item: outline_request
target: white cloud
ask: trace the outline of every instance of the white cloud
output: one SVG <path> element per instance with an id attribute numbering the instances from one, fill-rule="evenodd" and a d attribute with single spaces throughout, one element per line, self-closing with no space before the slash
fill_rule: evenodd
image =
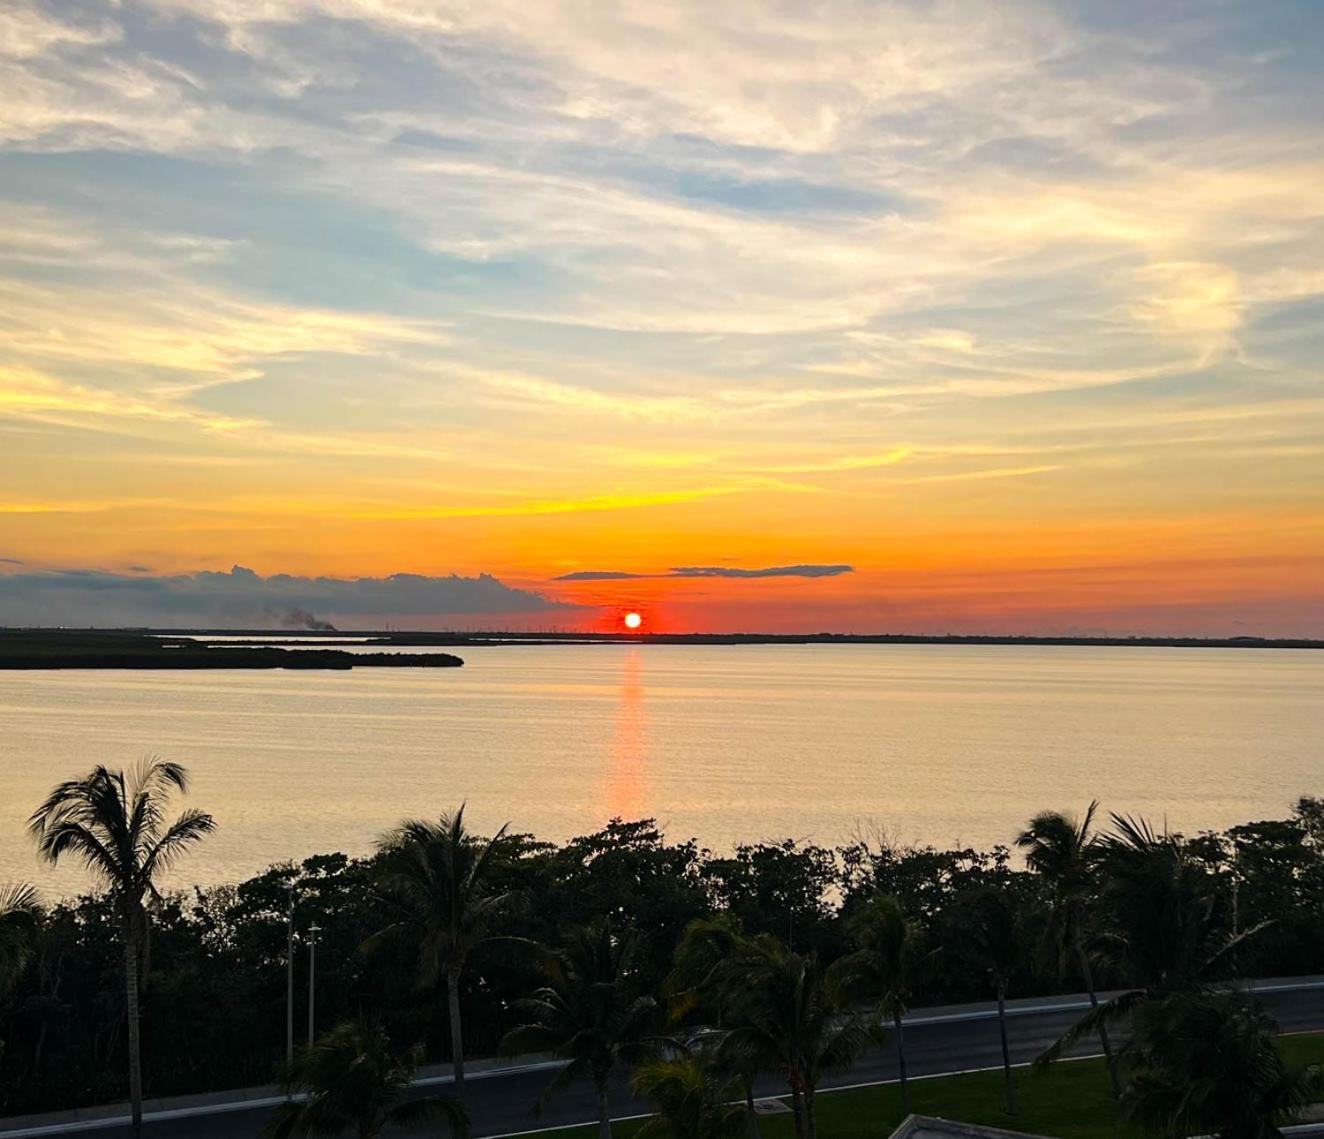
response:
<path id="1" fill-rule="evenodd" d="M 764 471 L 843 473 L 871 470 L 903 446 L 938 451 L 944 434 L 1015 448 L 1020 412 L 991 406 L 1054 397 L 1054 424 L 1206 422 L 1320 388 L 1310 332 L 1269 328 L 1269 316 L 1324 298 L 1324 135 L 1283 97 L 1315 86 L 1272 52 L 1240 57 L 1235 12 L 1152 13 L 1144 28 L 1102 30 L 1089 8 L 1028 0 L 996 5 L 835 0 L 811 7 L 757 3 L 426 3 L 421 0 L 129 0 L 88 23 L 21 3 L 0 17 L 0 157 L 18 172 L 0 231 L 0 415 L 77 429 L 209 433 L 231 449 L 424 463 L 462 440 L 535 469 L 557 450 L 523 445 L 544 430 L 590 448 L 606 423 L 656 434 L 638 441 L 659 454 L 703 455 L 707 486 L 742 485 L 746 454 L 772 454 L 810 430 L 831 455 L 761 464 Z M 650 467 L 662 496 L 691 493 L 683 463 Z M 1130 403 L 1197 375 L 1208 390 L 1197 407 L 1181 394 Z M 470 504 L 446 499 L 433 516 L 463 516 Z M 578 486 L 547 502 L 593 502 Z"/>

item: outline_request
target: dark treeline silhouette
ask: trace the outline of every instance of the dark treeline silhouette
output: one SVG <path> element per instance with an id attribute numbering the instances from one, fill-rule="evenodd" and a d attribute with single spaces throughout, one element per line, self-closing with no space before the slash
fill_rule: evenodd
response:
<path id="1" fill-rule="evenodd" d="M 833 848 L 792 840 L 745 845 L 719 856 L 690 841 L 668 841 L 652 820 L 622 821 L 559 845 L 503 829 L 490 839 L 469 834 L 461 811 L 399 825 L 369 857 L 321 854 L 235 884 L 158 894 L 156 871 L 211 830 L 210 817 L 192 810 L 167 823 L 162 802 L 185 783 L 179 768 L 158 762 L 125 779 L 103 769 L 60 786 L 32 818 L 45 857 L 79 857 L 97 873 L 100 891 L 46 907 L 17 887 L 0 895 L 0 1113 L 13 1114 L 123 1099 L 128 1084 L 153 1096 L 267 1083 L 282 1069 L 286 1042 L 286 913 L 292 885 L 298 934 L 296 1026 L 306 1024 L 307 929 L 317 925 L 317 1049 L 301 1050 L 284 1077 L 318 1110 L 370 1133 L 408 1109 L 396 1096 L 420 1061 L 455 1064 L 455 1102 L 431 1107 L 463 1129 L 463 1057 L 550 1049 L 599 1089 L 632 1075 L 674 1134 L 757 1134 L 750 1103 L 754 1078 L 777 1073 L 785 1080 L 799 1139 L 815 1139 L 814 1093 L 823 1074 L 843 1068 L 883 1033 L 906 1071 L 901 1015 L 915 1005 L 1088 991 L 1095 1007 L 1042 1062 L 1086 1036 L 1101 1042 L 1114 1090 L 1138 1120 L 1174 1120 L 1228 1135 L 1216 1098 L 1262 1104 L 1258 1119 L 1288 1115 L 1314 1077 L 1274 1066 L 1271 1026 L 1246 998 L 1213 986 L 1234 977 L 1324 973 L 1324 799 L 1301 799 L 1289 816 L 1186 837 L 1155 832 L 1141 820 L 1041 813 L 992 851 L 907 847 L 864 838 Z M 1173 1089 L 1197 1065 L 1211 1088 L 1204 1117 Z M 356 1060 L 374 1078 L 353 1103 L 336 1073 Z M 1015 1112 L 1017 1083 L 1006 1065 L 1006 1110 Z M 278 1123 L 292 1135 L 302 1124 L 292 1109 Z M 127 1032 L 135 1003 L 141 1006 L 141 1034 Z"/>
<path id="2" fill-rule="evenodd" d="M 0 670 L 107 669 L 125 670 L 200 669 L 285 669 L 346 670 L 365 667 L 437 668 L 463 666 L 463 659 L 448 653 L 347 652 L 330 641 L 327 647 L 291 648 L 265 643 L 206 642 L 179 635 L 155 635 L 126 631 L 45 631 L 28 630 L 0 632 Z"/>

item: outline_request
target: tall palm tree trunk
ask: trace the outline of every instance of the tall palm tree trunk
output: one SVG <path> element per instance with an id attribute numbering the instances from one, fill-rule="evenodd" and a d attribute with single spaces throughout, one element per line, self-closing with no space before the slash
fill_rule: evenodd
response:
<path id="1" fill-rule="evenodd" d="M 761 1139 L 757 1113 L 755 1107 L 752 1081 L 745 1077 L 743 1083 L 745 1098 L 746 1124 L 748 1139 Z"/>
<path id="2" fill-rule="evenodd" d="M 1120 1099 L 1121 1090 L 1106 1023 L 1101 1021 L 1099 1025 L 1099 1035 L 1108 1073 L 1112 1095 L 1115 1100 Z M 1083 976 L 1092 1010 L 1097 1009 L 1099 1004 L 1095 989 L 1091 966 L 1083 945 L 1077 942 L 1077 950 Z"/>
<path id="3" fill-rule="evenodd" d="M 806 1133 L 806 1139 L 817 1139 L 816 1120 L 814 1098 L 814 1090 L 811 1086 L 804 1091 L 804 1113 Z"/>
<path id="4" fill-rule="evenodd" d="M 136 939 L 126 924 L 124 939 L 125 959 L 127 1040 L 132 1127 L 135 1139 L 142 1135 L 142 1078 L 140 1044 L 139 971 L 139 950 Z"/>
<path id="5" fill-rule="evenodd" d="M 809 1139 L 806 1126 L 804 1100 L 798 1084 L 792 1082 L 791 1089 L 791 1098 L 795 1132 L 797 1139 Z"/>
<path id="6" fill-rule="evenodd" d="M 902 1109 L 903 1116 L 907 1116 L 911 1113 L 906 1060 L 904 1041 L 902 1016 L 899 1009 L 893 1012 L 893 1022 L 896 1039 L 896 1048 Z"/>
<path id="7" fill-rule="evenodd" d="M 997 1001 L 1000 1038 L 1004 1077 L 1004 1091 L 1006 1111 L 1010 1115 L 1015 1115 L 1017 1110 L 1009 1051 L 1005 1005 L 1006 983 L 1000 980 L 997 987 Z"/>
<path id="8" fill-rule="evenodd" d="M 449 969 L 447 973 L 447 980 L 449 1007 L 449 1020 L 455 1097 L 462 1105 L 464 1098 L 464 1060 L 459 986 L 460 974 L 459 969 Z"/>
<path id="9" fill-rule="evenodd" d="M 611 1139 L 612 1134 L 611 1123 L 608 1105 L 608 1097 L 606 1084 L 598 1084 L 597 1091 L 598 1115 L 598 1131 L 599 1139 Z"/>

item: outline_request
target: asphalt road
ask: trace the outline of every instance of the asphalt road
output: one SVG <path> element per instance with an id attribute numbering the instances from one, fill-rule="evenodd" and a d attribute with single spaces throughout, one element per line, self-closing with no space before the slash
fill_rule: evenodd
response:
<path id="1" fill-rule="evenodd" d="M 571 1086 L 551 1100 L 540 1117 L 531 1110 L 554 1072 L 541 1065 L 525 1069 L 475 1073 L 466 1080 L 466 1097 L 476 1139 L 592 1121 L 597 1111 L 590 1086 Z M 917 1011 L 905 1031 L 910 1075 L 919 1076 L 994 1067 L 1001 1063 L 997 1019 L 990 1011 L 978 1010 L 979 1019 L 970 1019 L 973 1006 Z M 272 1109 L 247 1107 L 179 1118 L 148 1120 L 144 1129 L 147 1139 L 257 1139 Z M 1051 998 L 1035 1002 L 1017 1002 L 1008 1025 L 1013 1062 L 1029 1061 L 1082 1014 L 1078 1009 L 1060 1007 L 1073 998 Z M 1287 991 L 1260 991 L 1259 997 L 1285 1032 L 1324 1029 L 1324 988 L 1320 987 Z M 824 1081 L 821 1090 L 895 1080 L 895 1052 L 887 1048 L 864 1055 L 850 1071 Z M 100 1139 L 132 1139 L 128 1125 L 102 1123 L 61 1129 L 58 1134 L 96 1136 Z M 616 1118 L 644 1113 L 648 1109 L 622 1086 L 614 1091 L 611 1111 Z M 770 1080 L 758 1089 L 760 1095 L 785 1095 L 785 1088 Z M 38 1134 L 32 1130 L 16 1132 L 0 1129 L 0 1137 Z M 436 1129 L 399 1134 L 437 1135 Z M 443 1083 L 426 1091 L 446 1091 L 449 1085 Z M 1098 1051 L 1091 1042 L 1083 1051 Z"/>

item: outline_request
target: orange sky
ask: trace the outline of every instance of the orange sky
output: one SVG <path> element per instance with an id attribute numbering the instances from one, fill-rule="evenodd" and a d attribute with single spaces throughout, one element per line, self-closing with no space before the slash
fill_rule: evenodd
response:
<path id="1" fill-rule="evenodd" d="M 645 1 L 620 10 L 570 4 L 338 3 L 339 41 L 316 0 L 263 5 L 138 0 L 89 18 L 20 2 L 0 59 L 11 79 L 0 145 L 0 622 L 266 623 L 295 608 L 348 624 L 599 626 L 635 606 L 655 629 L 1324 634 L 1324 321 L 1324 16 L 1310 6 L 1064 4 L 1019 0 L 974 12 L 958 6 L 825 4 L 803 15 L 759 5 Z M 849 565 L 836 575 L 663 577 L 678 567 L 749 570 Z M 268 577 L 345 579 L 343 583 L 196 578 L 240 565 Z M 585 570 L 645 575 L 618 582 L 556 580 Z M 437 581 L 352 585 L 404 573 Z"/>

